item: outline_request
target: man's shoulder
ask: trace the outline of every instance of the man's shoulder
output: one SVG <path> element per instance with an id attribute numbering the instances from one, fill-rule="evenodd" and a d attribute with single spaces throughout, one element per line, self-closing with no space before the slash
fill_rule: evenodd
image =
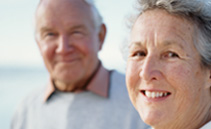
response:
<path id="1" fill-rule="evenodd" d="M 110 71 L 111 74 L 109 75 L 111 75 L 110 79 L 112 80 L 110 81 L 115 80 L 116 83 L 120 83 L 125 84 L 125 74 L 119 72 L 115 70 Z"/>
<path id="2" fill-rule="evenodd" d="M 37 104 L 42 104 L 42 100 L 43 92 L 44 92 L 43 87 L 42 89 L 38 89 L 31 92 L 23 99 L 21 101 L 17 106 L 14 113 L 11 124 L 11 128 L 15 129 L 18 128 L 16 129 L 25 128 L 22 126 L 25 126 L 27 120 L 30 113 L 28 112 L 32 109 L 33 109 L 39 105 Z"/>
<path id="3" fill-rule="evenodd" d="M 111 73 L 116 76 L 125 77 L 125 74 L 116 70 L 110 70 Z"/>
<path id="4" fill-rule="evenodd" d="M 25 108 L 31 105 L 33 105 L 39 102 L 41 102 L 44 94 L 45 90 L 44 88 L 39 88 L 41 89 L 36 89 L 32 91 L 22 99 L 19 105 L 21 108 Z"/>
<path id="5" fill-rule="evenodd" d="M 119 96 L 120 98 L 125 99 L 127 98 L 129 100 L 128 94 L 127 92 L 125 80 L 125 76 L 124 74 L 119 72 L 115 70 L 113 70 L 112 72 L 111 70 L 110 83 L 110 91 L 111 95 L 113 95 L 115 97 Z"/>

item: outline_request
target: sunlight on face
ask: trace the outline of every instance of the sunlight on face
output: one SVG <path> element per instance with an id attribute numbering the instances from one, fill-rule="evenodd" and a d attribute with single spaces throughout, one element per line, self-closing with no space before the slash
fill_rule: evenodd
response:
<path id="1" fill-rule="evenodd" d="M 144 121 L 151 126 L 156 127 L 165 128 L 166 124 L 169 127 L 176 125 L 182 128 L 180 125 L 187 126 L 183 122 L 189 124 L 188 118 L 193 118 L 198 117 L 202 114 L 208 112 L 209 108 L 206 104 L 210 102 L 210 92 L 206 82 L 209 77 L 209 70 L 202 69 L 200 65 L 200 58 L 199 54 L 195 48 L 193 42 L 194 27 L 192 23 L 182 18 L 170 14 L 163 10 L 156 9 L 154 10 L 148 11 L 139 16 L 134 25 L 131 34 L 131 41 L 129 49 L 129 54 L 126 75 L 126 81 L 130 99 Z"/>

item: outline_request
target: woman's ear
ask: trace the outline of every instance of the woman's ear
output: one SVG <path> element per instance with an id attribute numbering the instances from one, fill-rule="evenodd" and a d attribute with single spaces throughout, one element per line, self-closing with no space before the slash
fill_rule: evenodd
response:
<path id="1" fill-rule="evenodd" d="M 205 79 L 205 84 L 204 87 L 205 85 L 205 89 L 208 89 L 206 88 L 211 89 L 211 69 L 207 69 L 205 73 L 203 74 L 206 74 Z"/>
<path id="2" fill-rule="evenodd" d="M 209 75 L 208 88 L 210 88 L 211 90 L 211 68 L 209 71 Z"/>
<path id="3" fill-rule="evenodd" d="M 211 69 L 210 71 L 210 80 L 211 78 Z"/>

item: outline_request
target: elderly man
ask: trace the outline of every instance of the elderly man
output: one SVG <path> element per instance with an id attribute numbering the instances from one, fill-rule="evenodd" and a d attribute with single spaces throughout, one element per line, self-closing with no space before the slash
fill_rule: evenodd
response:
<path id="1" fill-rule="evenodd" d="M 140 119 L 130 103 L 127 93 L 124 78 L 124 76 L 114 71 L 108 71 L 102 66 L 97 56 L 98 51 L 100 50 L 103 44 L 106 33 L 106 28 L 99 13 L 91 1 L 79 0 L 42 0 L 39 4 L 36 13 L 36 29 L 35 33 L 36 39 L 38 45 L 45 64 L 49 72 L 50 80 L 47 87 L 30 95 L 30 96 L 26 98 L 16 112 L 12 122 L 12 129 L 143 129 L 147 127 Z"/>

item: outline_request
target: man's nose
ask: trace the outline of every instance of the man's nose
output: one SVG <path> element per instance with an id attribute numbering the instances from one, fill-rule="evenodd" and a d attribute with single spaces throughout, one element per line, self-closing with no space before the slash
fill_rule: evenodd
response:
<path id="1" fill-rule="evenodd" d="M 162 76 L 161 67 L 160 62 L 158 58 L 154 56 L 149 56 L 144 59 L 142 64 L 141 67 L 139 75 L 140 77 L 141 78 L 147 82 L 149 82 L 155 80 L 160 80 Z"/>
<path id="2" fill-rule="evenodd" d="M 73 45 L 67 36 L 62 36 L 59 38 L 58 45 L 56 51 L 57 53 L 61 54 L 65 54 L 69 52 L 73 51 L 74 47 L 73 49 Z"/>

